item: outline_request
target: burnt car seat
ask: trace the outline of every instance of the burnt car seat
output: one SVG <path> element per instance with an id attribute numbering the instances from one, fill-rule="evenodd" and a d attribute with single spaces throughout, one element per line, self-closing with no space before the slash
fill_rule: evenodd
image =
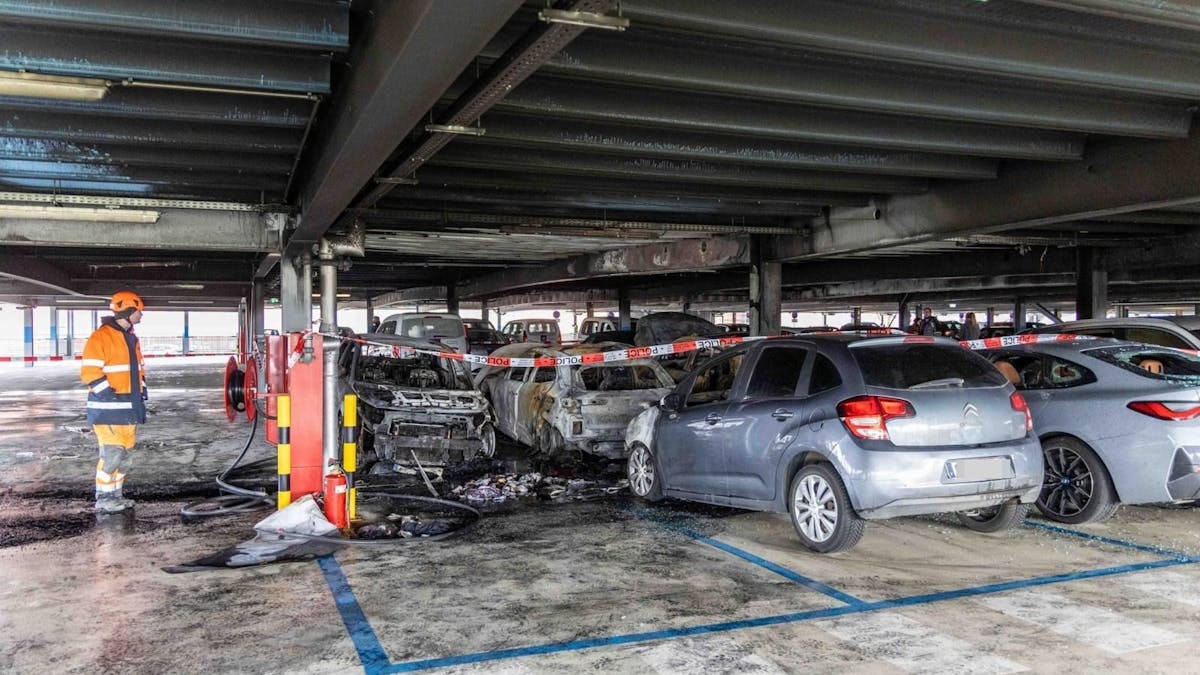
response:
<path id="1" fill-rule="evenodd" d="M 1153 359 L 1143 359 L 1137 364 L 1140 368 L 1154 374 L 1163 374 L 1164 366 L 1161 360 Z"/>
<path id="2" fill-rule="evenodd" d="M 993 365 L 1004 375 L 1009 382 L 1015 386 L 1019 386 L 1022 384 L 1020 375 L 1015 367 L 1010 363 L 1006 361 L 996 361 Z"/>

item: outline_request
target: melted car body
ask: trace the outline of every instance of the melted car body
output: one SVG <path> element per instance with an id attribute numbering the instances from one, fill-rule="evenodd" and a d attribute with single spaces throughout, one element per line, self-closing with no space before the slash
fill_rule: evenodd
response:
<path id="1" fill-rule="evenodd" d="M 492 402 L 500 431 L 545 457 L 567 452 L 577 452 L 613 459 L 624 457 L 624 433 L 630 419 L 668 393 L 673 385 L 671 378 L 657 363 L 649 359 L 583 364 L 582 355 L 622 349 L 624 345 L 610 344 L 580 345 L 561 351 L 532 344 L 509 345 L 494 352 L 492 356 L 516 358 L 574 357 L 575 364 L 534 368 L 503 368 L 490 366 L 481 371 L 476 381 Z"/>
<path id="2" fill-rule="evenodd" d="M 379 460 L 398 464 L 447 465 L 493 455 L 495 448 L 494 417 L 487 399 L 475 388 L 465 367 L 460 362 L 417 351 L 440 352 L 445 348 L 427 342 L 389 335 L 371 335 L 372 344 L 345 343 L 339 356 L 340 392 L 357 394 L 364 446 L 372 447 Z"/>

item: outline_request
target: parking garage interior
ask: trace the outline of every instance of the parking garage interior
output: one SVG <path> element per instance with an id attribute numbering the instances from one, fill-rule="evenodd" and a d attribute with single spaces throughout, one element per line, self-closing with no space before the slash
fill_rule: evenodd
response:
<path id="1" fill-rule="evenodd" d="M 96 440 L 88 425 L 77 352 L 48 359 L 29 351 L 1 366 L 0 669 L 13 672 L 560 672 L 569 668 L 611 672 L 1045 672 L 1067 668 L 1183 672 L 1200 652 L 1198 513 L 1191 500 L 1121 507 L 1111 520 L 1073 527 L 1037 516 L 1005 534 L 979 535 L 942 514 L 874 521 L 858 548 L 822 557 L 798 546 L 787 516 L 672 500 L 650 504 L 628 495 L 623 464 L 546 468 L 503 434 L 492 465 L 398 478 L 411 496 L 460 497 L 485 476 L 553 476 L 558 482 L 493 504 L 453 536 L 403 538 L 398 546 L 299 545 L 292 558 L 245 567 L 211 561 L 250 538 L 271 509 L 186 518 L 180 510 L 219 493 L 214 480 L 240 458 L 255 465 L 240 481 L 276 500 L 280 413 L 270 370 L 314 368 L 291 434 L 330 458 L 357 442 L 333 413 L 339 350 L 363 331 L 338 324 L 339 313 L 445 312 L 500 322 L 515 312 L 612 317 L 621 329 L 651 312 L 683 312 L 710 319 L 745 315 L 748 339 L 780 335 L 789 315 L 843 312 L 906 330 L 924 307 L 946 316 L 974 310 L 983 325 L 1131 316 L 1200 315 L 1200 10 L 1184 0 L 894 0 L 733 2 L 720 0 L 190 0 L 15 0 L 0 6 L 0 302 L 25 309 L 0 315 L 29 331 L 34 309 L 106 311 L 114 291 L 133 289 L 153 311 L 236 312 L 239 335 L 227 354 L 147 360 L 149 406 L 128 488 L 137 509 L 108 518 L 91 512 Z M 230 367 L 237 373 L 240 409 L 230 412 Z"/>

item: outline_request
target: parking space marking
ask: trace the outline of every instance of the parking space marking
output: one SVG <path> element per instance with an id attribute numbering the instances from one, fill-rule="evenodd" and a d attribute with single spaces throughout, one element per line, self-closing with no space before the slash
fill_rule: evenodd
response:
<path id="1" fill-rule="evenodd" d="M 355 596 L 343 571 L 333 556 L 320 557 L 317 562 L 332 592 L 336 606 L 367 674 L 372 675 L 383 672 L 391 663 Z"/>
<path id="2" fill-rule="evenodd" d="M 1154 554 L 1166 556 L 1181 560 L 1193 560 L 1193 556 L 1180 552 L 1155 546 L 1145 545 L 1079 531 L 1038 521 L 1027 520 L 1024 525 L 1047 531 L 1083 539 Z"/>
<path id="3" fill-rule="evenodd" d="M 684 526 L 669 522 L 642 509 L 633 508 L 627 511 L 639 518 L 653 522 L 668 530 L 681 534 L 699 542 L 728 553 L 768 570 L 797 584 L 831 597 L 852 606 L 865 605 L 865 601 L 826 584 L 810 578 L 742 549 L 704 535 Z"/>
<path id="4" fill-rule="evenodd" d="M 1152 573 L 1130 575 L 1119 579 L 1120 583 L 1145 594 L 1157 596 L 1175 602 L 1187 605 L 1200 607 L 1200 578 L 1171 571 L 1157 571 Z"/>
<path id="5" fill-rule="evenodd" d="M 1076 602 L 1058 593 L 1043 590 L 1024 591 L 980 599 L 981 604 L 1007 615 L 1045 628 L 1055 633 L 1096 647 L 1114 654 L 1122 654 L 1138 650 L 1184 642 L 1186 637 L 1162 628 L 1133 620 L 1105 608 Z"/>
<path id="6" fill-rule="evenodd" d="M 640 653 L 639 657 L 659 675 L 691 675 L 695 673 L 718 673 L 731 672 L 767 675 L 782 675 L 786 672 L 776 664 L 753 653 L 731 640 L 720 638 L 709 638 L 697 640 L 685 640 L 661 644 Z"/>
<path id="7" fill-rule="evenodd" d="M 862 616 L 845 617 L 815 622 L 816 626 L 852 645 L 858 651 L 871 658 L 883 660 L 908 672 L 950 672 L 963 674 L 980 675 L 1021 672 L 1028 670 L 1025 666 L 1001 657 L 982 652 L 963 640 L 938 632 L 913 619 L 891 612 L 881 612 Z"/>

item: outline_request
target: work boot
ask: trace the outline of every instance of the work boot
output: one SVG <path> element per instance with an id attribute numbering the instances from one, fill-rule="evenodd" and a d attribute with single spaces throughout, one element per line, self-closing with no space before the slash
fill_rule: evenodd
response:
<path id="1" fill-rule="evenodd" d="M 99 513 L 115 513 L 123 511 L 132 506 L 132 502 L 126 504 L 125 502 L 130 500 L 118 499 L 111 496 L 97 497 L 94 510 Z"/>
<path id="2" fill-rule="evenodd" d="M 123 504 L 125 508 L 133 508 L 135 505 L 135 500 L 129 499 L 124 497 L 122 492 L 118 489 L 113 495 L 112 499 L 119 503 Z"/>

